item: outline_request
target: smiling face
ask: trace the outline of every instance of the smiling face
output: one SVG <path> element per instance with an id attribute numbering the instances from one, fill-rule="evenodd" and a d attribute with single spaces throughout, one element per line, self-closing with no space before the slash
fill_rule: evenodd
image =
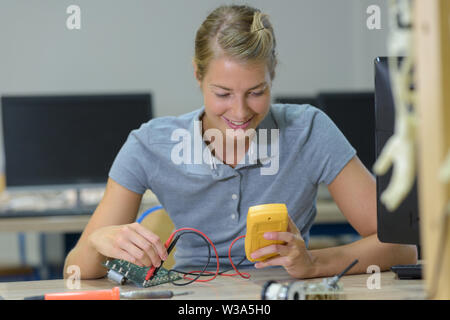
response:
<path id="1" fill-rule="evenodd" d="M 271 84 L 270 74 L 265 63 L 241 63 L 226 57 L 220 57 L 212 60 L 208 66 L 208 70 L 201 82 L 196 76 L 202 91 L 204 99 L 205 111 L 202 119 L 204 131 L 214 128 L 220 130 L 225 138 L 231 132 L 236 139 L 239 139 L 240 133 L 250 129 L 255 129 L 264 118 L 269 111 L 271 98 L 270 94 Z"/>

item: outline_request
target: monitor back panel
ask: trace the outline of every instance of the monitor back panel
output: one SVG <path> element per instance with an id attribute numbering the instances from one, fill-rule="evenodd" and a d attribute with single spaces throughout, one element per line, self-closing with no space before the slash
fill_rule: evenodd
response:
<path id="1" fill-rule="evenodd" d="M 419 223 L 417 182 L 416 180 L 408 195 L 402 202 L 397 209 L 391 212 L 385 206 L 380 199 L 381 195 L 389 185 L 392 173 L 392 166 L 387 173 L 380 176 L 376 176 L 377 190 L 377 231 L 379 240 L 386 243 L 419 244 Z M 395 110 L 392 93 L 390 85 L 388 66 L 386 58 L 377 58 L 375 62 L 375 99 L 376 121 L 376 156 L 379 157 L 386 143 L 394 133 L 395 115 Z"/>

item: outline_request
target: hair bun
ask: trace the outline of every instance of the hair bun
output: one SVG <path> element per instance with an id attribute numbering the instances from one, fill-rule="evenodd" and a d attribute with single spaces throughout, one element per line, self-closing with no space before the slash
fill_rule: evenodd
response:
<path id="1" fill-rule="evenodd" d="M 197 68 L 197 79 L 202 81 L 212 59 L 223 55 L 243 61 L 266 61 L 271 79 L 274 78 L 277 61 L 275 50 L 276 44 L 274 33 L 268 15 L 255 8 L 245 5 L 225 5 L 219 7 L 212 11 L 204 21 L 196 33 L 195 46 L 195 54 L 194 61 Z"/>

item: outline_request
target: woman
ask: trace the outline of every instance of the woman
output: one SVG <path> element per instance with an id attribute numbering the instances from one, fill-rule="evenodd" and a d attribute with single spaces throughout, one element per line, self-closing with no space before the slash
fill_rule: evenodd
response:
<path id="1" fill-rule="evenodd" d="M 355 151 L 342 134 L 324 113 L 309 105 L 271 105 L 271 88 L 277 62 L 275 50 L 276 42 L 268 16 L 249 6 L 220 6 L 211 13 L 199 28 L 195 41 L 194 74 L 204 98 L 204 107 L 179 117 L 164 117 L 153 119 L 132 132 L 117 157 L 111 169 L 104 196 L 93 215 L 76 246 L 68 255 L 65 266 L 79 265 L 82 279 L 102 277 L 107 272 L 100 264 L 108 257 L 124 259 L 142 266 L 160 265 L 167 257 L 167 252 L 157 235 L 134 222 L 144 191 L 149 188 L 156 194 L 177 228 L 193 227 L 207 234 L 216 245 L 222 266 L 228 264 L 228 248 L 232 240 L 245 233 L 247 209 L 251 206 L 266 203 L 286 203 L 291 221 L 287 232 L 266 232 L 266 239 L 283 240 L 285 244 L 265 247 L 253 252 L 252 257 L 257 258 L 270 253 L 278 253 L 275 257 L 255 264 L 256 268 L 279 265 L 284 267 L 296 279 L 335 275 L 357 258 L 359 262 L 350 273 L 365 273 L 368 265 L 378 265 L 382 271 L 393 265 L 416 263 L 417 254 L 415 246 L 379 243 L 376 234 L 376 192 L 374 179 L 358 159 Z M 307 250 L 309 231 L 316 213 L 315 202 L 319 183 L 325 183 L 335 201 L 349 222 L 363 238 L 348 245 L 318 250 Z M 175 259 L 178 269 L 199 268 L 206 263 L 208 251 L 202 239 L 191 239 L 178 241 Z M 185 134 L 183 161 L 178 161 L 180 141 L 174 138 L 181 128 Z M 243 240 L 233 246 L 234 262 L 245 256 Z M 195 146 L 202 145 L 200 161 L 190 161 L 195 158 L 189 150 Z M 240 266 L 251 266 L 250 261 L 246 260 Z M 257 138 L 268 132 L 266 139 Z"/>

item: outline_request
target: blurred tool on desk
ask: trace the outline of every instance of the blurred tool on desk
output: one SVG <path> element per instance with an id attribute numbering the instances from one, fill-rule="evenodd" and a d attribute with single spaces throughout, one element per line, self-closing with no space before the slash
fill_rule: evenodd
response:
<path id="1" fill-rule="evenodd" d="M 99 290 L 71 292 L 53 293 L 46 294 L 37 296 L 25 297 L 24 300 L 109 300 L 132 299 L 167 299 L 175 296 L 192 294 L 193 292 L 189 291 L 181 292 L 174 292 L 170 290 L 163 291 L 137 290 L 122 292 L 119 287 L 113 287 L 115 288 L 104 290 Z"/>

